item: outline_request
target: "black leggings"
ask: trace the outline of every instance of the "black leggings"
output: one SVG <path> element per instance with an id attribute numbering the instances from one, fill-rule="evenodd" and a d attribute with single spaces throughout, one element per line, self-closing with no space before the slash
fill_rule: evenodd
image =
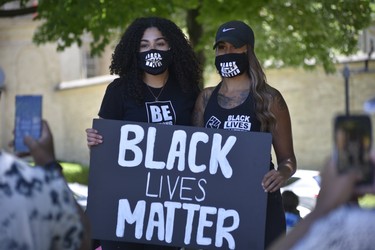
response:
<path id="1" fill-rule="evenodd" d="M 268 193 L 267 202 L 266 224 L 265 237 L 265 249 L 276 239 L 280 236 L 286 233 L 286 224 L 284 210 L 282 204 L 282 198 L 279 190 L 273 193 Z"/>

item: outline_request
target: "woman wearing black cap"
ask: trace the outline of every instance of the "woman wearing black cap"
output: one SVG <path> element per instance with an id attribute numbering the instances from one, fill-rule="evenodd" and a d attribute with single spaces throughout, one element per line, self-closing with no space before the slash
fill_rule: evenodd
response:
<path id="1" fill-rule="evenodd" d="M 211 128 L 241 131 L 255 131 L 270 132 L 272 136 L 272 143 L 277 159 L 277 169 L 270 162 L 270 170 L 264 177 L 261 184 L 268 194 L 265 242 L 265 248 L 286 230 L 285 220 L 279 188 L 296 172 L 296 160 L 293 147 L 291 124 L 288 108 L 280 92 L 267 83 L 265 74 L 254 52 L 254 33 L 248 25 L 240 21 L 230 21 L 220 26 L 216 34 L 216 39 L 214 47 L 216 54 L 215 65 L 223 80 L 217 86 L 204 89 L 198 97 L 193 115 L 193 125 Z M 247 118 L 235 123 L 226 123 L 228 118 L 241 117 Z M 237 125 L 232 127 L 227 124 Z"/>

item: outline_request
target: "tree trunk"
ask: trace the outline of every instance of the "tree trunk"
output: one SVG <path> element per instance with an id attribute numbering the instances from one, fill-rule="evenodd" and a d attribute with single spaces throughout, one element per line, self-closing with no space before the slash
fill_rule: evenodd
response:
<path id="1" fill-rule="evenodd" d="M 198 44 L 203 33 L 203 28 L 201 24 L 197 22 L 197 19 L 196 19 L 199 14 L 200 4 L 197 8 L 193 9 L 189 9 L 187 12 L 186 21 L 187 25 L 187 29 L 190 41 L 195 50 L 197 57 L 202 67 L 204 68 L 206 59 L 204 53 L 203 49 L 195 49 Z M 203 86 L 200 86 L 201 89 L 203 89 Z M 202 85 L 204 85 L 203 82 Z"/>

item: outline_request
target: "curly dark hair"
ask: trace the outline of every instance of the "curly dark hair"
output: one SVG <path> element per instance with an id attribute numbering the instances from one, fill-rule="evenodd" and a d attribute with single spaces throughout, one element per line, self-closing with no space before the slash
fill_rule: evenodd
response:
<path id="1" fill-rule="evenodd" d="M 202 70 L 200 65 L 189 41 L 180 28 L 174 23 L 168 19 L 157 17 L 142 17 L 134 20 L 127 29 L 116 47 L 112 56 L 112 61 L 110 67 L 111 74 L 117 74 L 125 85 L 125 91 L 127 96 L 133 96 L 139 104 L 143 102 L 144 98 L 144 84 L 142 84 L 142 76 L 143 72 L 138 65 L 138 55 L 140 47 L 140 43 L 144 33 L 147 28 L 154 27 L 159 30 L 169 43 L 173 59 L 169 67 L 169 73 L 177 82 L 185 93 L 190 93 L 197 94 L 199 91 L 199 86 L 202 80 Z"/>

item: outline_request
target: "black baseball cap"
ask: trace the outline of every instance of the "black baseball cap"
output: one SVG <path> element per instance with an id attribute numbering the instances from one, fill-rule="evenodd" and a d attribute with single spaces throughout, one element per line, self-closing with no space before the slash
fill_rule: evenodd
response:
<path id="1" fill-rule="evenodd" d="M 235 21 L 230 21 L 223 24 L 218 28 L 216 35 L 215 43 L 213 47 L 215 49 L 218 43 L 221 42 L 227 42 L 231 43 L 234 47 L 238 48 L 244 46 L 245 44 L 249 44 L 254 50 L 254 33 L 253 31 L 248 25 L 241 21 L 233 20 Z"/>

